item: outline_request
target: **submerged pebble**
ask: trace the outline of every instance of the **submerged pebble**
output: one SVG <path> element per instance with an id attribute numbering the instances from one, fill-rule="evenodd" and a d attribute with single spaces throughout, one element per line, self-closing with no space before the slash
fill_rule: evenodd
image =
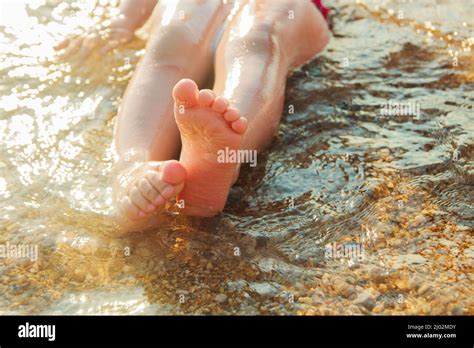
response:
<path id="1" fill-rule="evenodd" d="M 227 301 L 228 298 L 227 297 L 225 294 L 219 294 L 215 296 L 215 300 L 219 303 L 223 303 Z"/>
<path id="2" fill-rule="evenodd" d="M 356 305 L 361 305 L 367 309 L 369 310 L 373 310 L 372 309 L 375 305 L 374 301 L 373 301 L 371 293 L 367 291 L 363 291 L 365 292 L 360 293 L 353 302 Z"/>

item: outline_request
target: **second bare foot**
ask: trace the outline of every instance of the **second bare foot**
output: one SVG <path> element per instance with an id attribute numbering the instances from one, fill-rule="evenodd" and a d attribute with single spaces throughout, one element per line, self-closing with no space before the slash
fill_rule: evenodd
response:
<path id="1" fill-rule="evenodd" d="M 173 95 L 175 102 L 175 118 L 181 134 L 182 146 L 180 163 L 185 167 L 187 174 L 184 190 L 179 194 L 179 198 L 184 200 L 184 212 L 188 215 L 211 217 L 222 211 L 224 207 L 237 170 L 238 163 L 219 163 L 218 158 L 219 151 L 234 151 L 238 150 L 247 127 L 247 120 L 241 117 L 237 108 L 229 107 L 229 103 L 224 97 L 216 96 L 212 90 L 199 90 L 195 82 L 188 79 L 183 79 L 177 83 L 173 90 Z"/>
<path id="2" fill-rule="evenodd" d="M 151 161 L 136 163 L 122 170 L 117 178 L 114 189 L 118 207 L 121 218 L 130 221 L 140 221 L 148 218 L 156 211 L 163 208 L 167 202 L 181 192 L 184 185 L 186 171 L 178 161 L 170 160 L 172 161 L 161 162 Z"/>

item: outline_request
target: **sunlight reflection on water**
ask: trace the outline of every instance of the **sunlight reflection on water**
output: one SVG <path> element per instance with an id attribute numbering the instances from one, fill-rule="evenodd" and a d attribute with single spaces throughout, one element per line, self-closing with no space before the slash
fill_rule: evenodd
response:
<path id="1" fill-rule="evenodd" d="M 287 110 L 277 139 L 269 151 L 262 155 L 256 170 L 245 169 L 223 215 L 205 222 L 172 215 L 162 219 L 157 227 L 133 236 L 119 236 L 112 215 L 111 171 L 114 158 L 112 135 L 116 111 L 135 66 L 144 52 L 144 42 L 138 39 L 114 54 L 84 62 L 55 60 L 53 47 L 65 34 L 96 25 L 116 12 L 117 1 L 0 1 L 0 10 L 0 244 L 28 243 L 40 245 L 40 260 L 36 263 L 23 259 L 0 258 L 0 301 L 3 313 L 62 313 L 71 314 L 152 313 L 338 314 L 371 313 L 396 314 L 459 314 L 472 312 L 472 254 L 473 87 L 472 24 L 467 15 L 473 6 L 468 1 L 455 4 L 441 1 L 430 7 L 429 1 L 409 2 L 337 1 L 334 10 L 335 36 L 325 52 L 289 78 L 287 96 Z M 359 243 L 364 246 L 365 261 L 354 265 L 350 259 L 325 258 L 325 244 Z M 421 118 L 403 115 L 381 118 L 379 106 L 390 101 L 420 101 Z M 372 303 L 357 303 L 358 295 L 368 292 Z"/>

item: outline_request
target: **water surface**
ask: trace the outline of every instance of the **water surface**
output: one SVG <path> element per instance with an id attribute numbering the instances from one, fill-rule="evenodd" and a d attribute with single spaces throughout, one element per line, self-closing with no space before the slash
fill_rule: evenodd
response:
<path id="1" fill-rule="evenodd" d="M 431 314 L 473 314 L 473 280 L 474 122 L 473 1 L 333 1 L 333 37 L 326 51 L 289 77 L 285 113 L 277 138 L 268 151 L 259 156 L 258 167 L 244 169 L 237 185 L 233 188 L 225 212 L 214 219 L 189 219 L 176 213 L 163 217 L 156 227 L 131 235 L 121 235 L 112 217 L 111 171 L 114 160 L 112 132 L 122 95 L 140 57 L 144 54 L 144 41 L 139 38 L 117 53 L 79 64 L 55 60 L 52 47 L 63 35 L 101 22 L 116 11 L 116 1 L 29 1 L 1 2 L 0 39 L 0 244 L 38 246 L 38 260 L 0 258 L 0 301 L 2 314 Z M 342 246 L 356 247 L 357 256 L 327 252 Z M 397 111 L 392 106 L 412 106 L 413 110 Z"/>

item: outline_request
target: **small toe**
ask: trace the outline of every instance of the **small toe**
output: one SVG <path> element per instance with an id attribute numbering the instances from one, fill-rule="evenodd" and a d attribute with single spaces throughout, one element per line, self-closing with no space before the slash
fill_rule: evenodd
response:
<path id="1" fill-rule="evenodd" d="M 198 100 L 198 102 L 199 106 L 204 107 L 210 107 L 214 101 L 215 99 L 215 95 L 211 90 L 206 89 L 199 91 Z"/>
<path id="2" fill-rule="evenodd" d="M 168 200 L 172 199 L 175 195 L 175 188 L 171 185 L 167 185 L 161 192 L 161 194 L 164 199 Z"/>
<path id="3" fill-rule="evenodd" d="M 131 201 L 141 210 L 146 213 L 149 213 L 156 209 L 155 208 L 141 193 L 138 189 L 137 187 L 134 187 L 130 189 L 129 196 Z"/>
<path id="4" fill-rule="evenodd" d="M 157 191 L 161 194 L 161 191 L 168 185 L 162 180 L 161 179 L 161 174 L 153 171 L 148 171 L 145 176 L 146 176 L 149 181 Z"/>
<path id="5" fill-rule="evenodd" d="M 149 202 L 153 204 L 153 203 L 159 195 L 159 193 L 146 178 L 142 178 L 138 183 L 137 186 L 140 192 L 148 201 Z"/>
<path id="6" fill-rule="evenodd" d="M 175 101 L 178 105 L 182 105 L 186 107 L 191 107 L 197 105 L 198 99 L 198 86 L 193 80 L 189 79 L 182 79 L 177 83 L 173 89 L 173 96 Z"/>
<path id="7" fill-rule="evenodd" d="M 163 167 L 163 162 L 153 161 L 151 161 L 147 163 L 147 168 L 158 172 L 161 172 Z"/>
<path id="8" fill-rule="evenodd" d="M 218 113 L 223 113 L 228 109 L 229 105 L 229 103 L 226 98 L 220 97 L 216 97 L 213 104 L 212 105 L 212 110 Z"/>
<path id="9" fill-rule="evenodd" d="M 240 113 L 237 109 L 233 107 L 229 107 L 227 111 L 226 111 L 224 115 L 224 119 L 229 122 L 232 122 L 238 120 L 240 117 Z"/>
<path id="10" fill-rule="evenodd" d="M 139 208 L 132 203 L 129 197 L 125 197 L 122 203 L 122 212 L 124 216 L 125 217 L 132 220 L 139 218 L 137 217 L 143 217 L 138 215 L 142 213 Z"/>
<path id="11" fill-rule="evenodd" d="M 158 195 L 156 199 L 154 200 L 153 204 L 158 207 L 158 206 L 162 206 L 165 205 L 166 201 L 161 195 L 162 194 Z"/>
<path id="12" fill-rule="evenodd" d="M 164 181 L 159 173 L 149 171 L 146 175 L 154 187 L 161 195 L 154 200 L 154 205 L 160 205 L 166 201 L 171 199 L 176 195 L 176 191 L 172 184 L 170 184 Z M 163 200 L 163 202 L 161 201 L 160 196 Z"/>
<path id="13" fill-rule="evenodd" d="M 246 131 L 247 127 L 247 119 L 242 117 L 239 118 L 239 119 L 231 123 L 231 126 L 233 130 L 237 133 L 242 134 Z"/>

